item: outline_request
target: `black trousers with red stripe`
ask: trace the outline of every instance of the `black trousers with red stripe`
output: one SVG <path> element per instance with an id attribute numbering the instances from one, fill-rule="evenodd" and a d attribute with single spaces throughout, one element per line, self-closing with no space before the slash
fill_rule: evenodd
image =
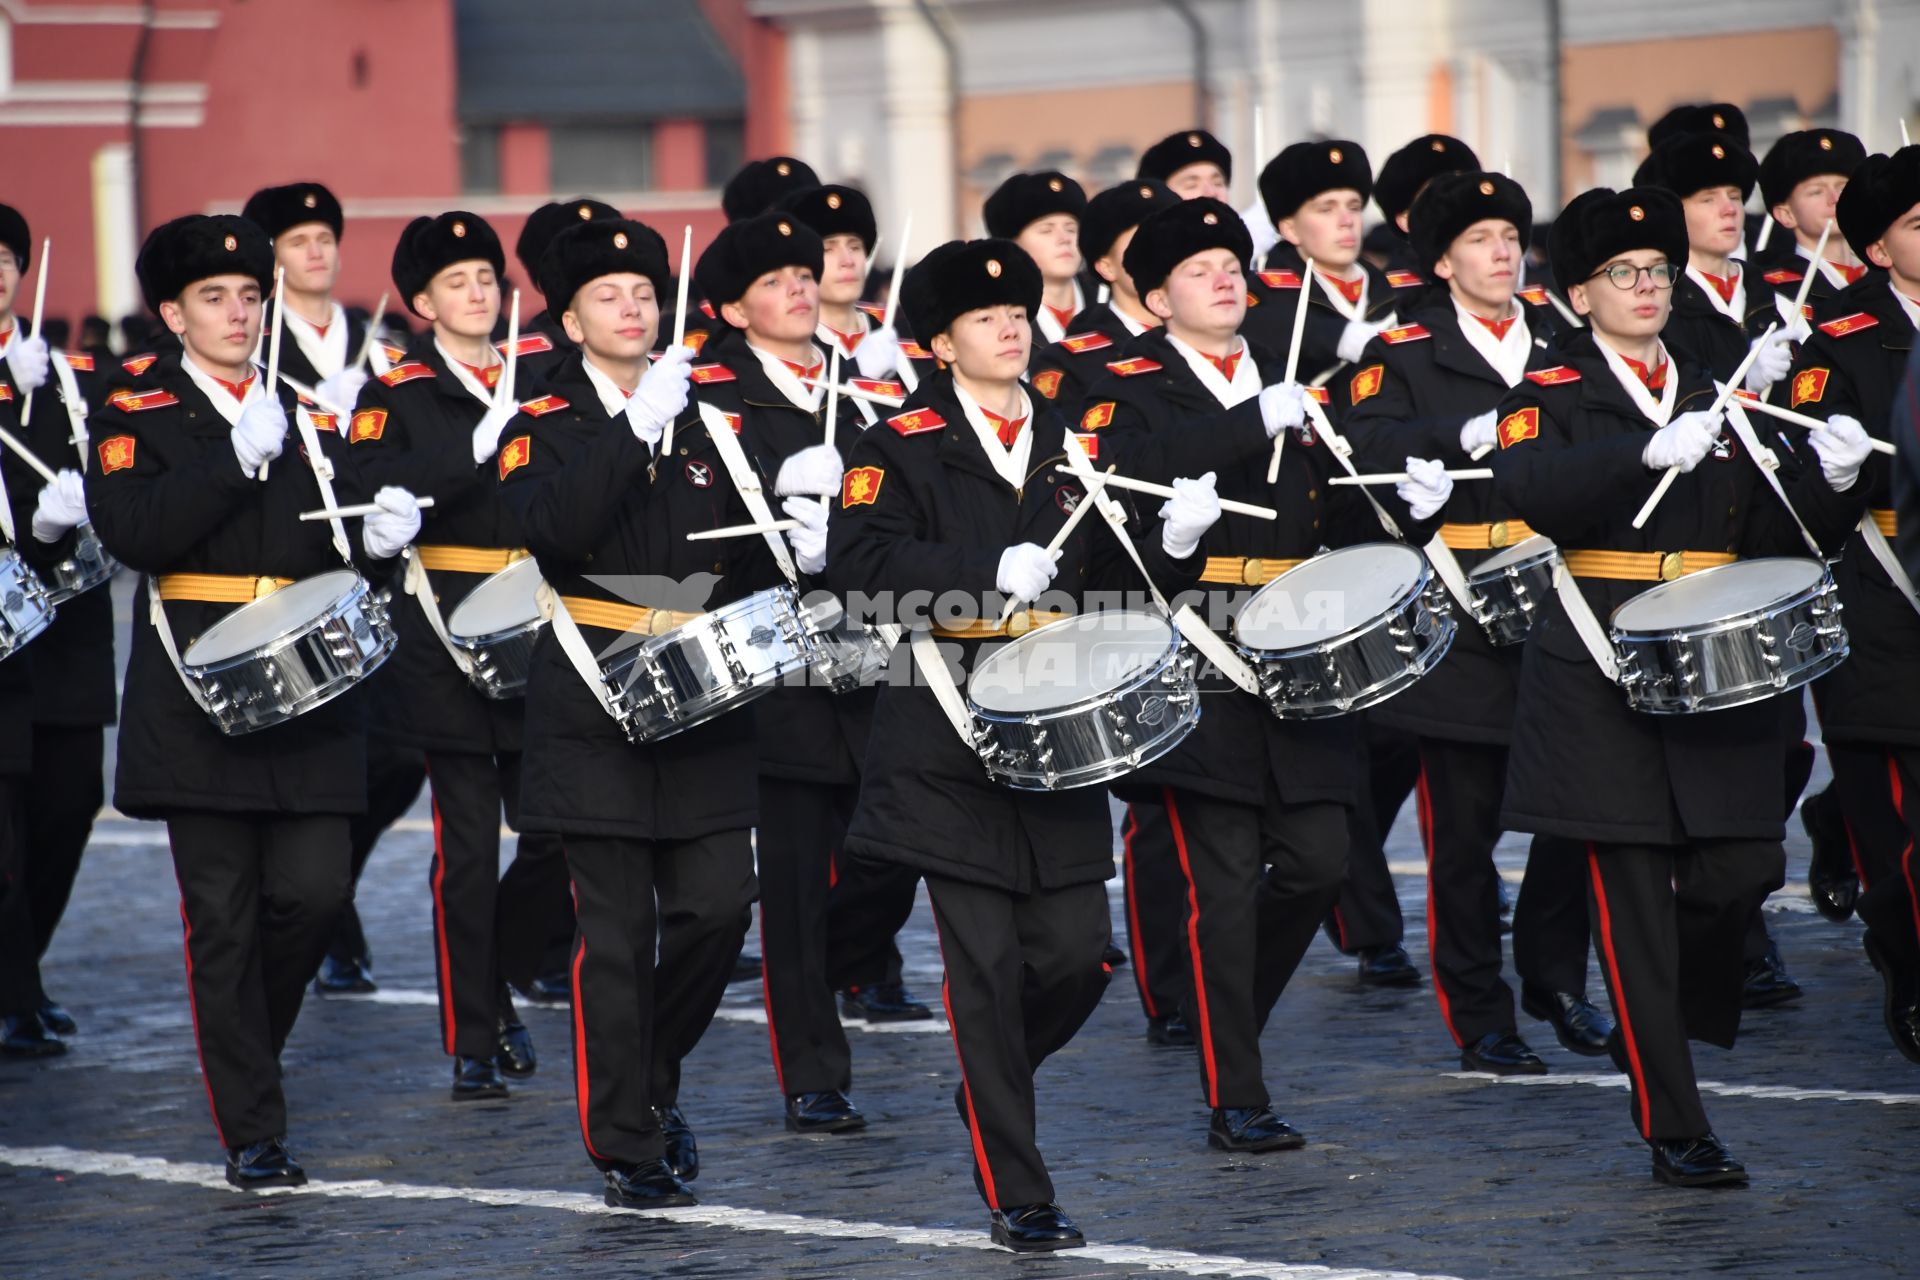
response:
<path id="1" fill-rule="evenodd" d="M 1502 953 L 1499 911 L 1499 875 L 1492 855 L 1502 830 L 1499 817 L 1507 763 L 1507 748 L 1497 744 L 1456 742 L 1423 737 L 1419 741 L 1420 772 L 1416 790 L 1417 810 L 1428 870 L 1428 943 L 1437 1000 L 1444 1022 L 1458 1047 L 1469 1045 L 1490 1033 L 1511 1033 L 1515 1028 L 1513 991 L 1501 977 Z"/>
<path id="2" fill-rule="evenodd" d="M 776 1078 L 783 1095 L 850 1088 L 852 1055 L 838 1016 L 830 963 L 828 904 L 834 888 L 834 867 L 858 794 L 858 784 L 838 786 L 762 776 L 760 780 L 760 823 L 756 836 L 760 890 L 760 926 L 764 992 Z"/>
<path id="3" fill-rule="evenodd" d="M 370 959 L 370 951 L 352 895 L 364 869 L 382 834 L 411 808 L 426 783 L 424 752 L 415 747 L 402 746 L 374 733 L 368 740 L 368 808 L 351 819 L 351 887 L 325 954 L 341 962 Z"/>
<path id="4" fill-rule="evenodd" d="M 1513 912 L 1512 944 L 1515 971 L 1525 985 L 1550 993 L 1585 995 L 1591 942 L 1585 843 L 1571 839 L 1537 834 L 1532 837 L 1522 883 Z"/>
<path id="5" fill-rule="evenodd" d="M 1151 1019 L 1180 1015 L 1182 994 L 1190 983 L 1184 931 L 1186 887 L 1165 806 L 1150 800 L 1128 803 L 1122 827 L 1124 895 L 1129 950 L 1133 975 L 1144 1013 Z"/>
<path id="6" fill-rule="evenodd" d="M 509 968 L 502 955 L 518 956 L 521 970 L 535 964 L 546 945 L 547 919 L 567 890 L 567 870 L 557 837 L 525 834 L 519 838 L 515 859 L 504 878 L 500 871 L 500 824 L 503 808 L 510 826 L 518 824 L 521 758 L 518 752 L 497 756 L 433 751 L 426 757 L 434 826 L 434 852 L 429 871 L 443 1052 L 487 1059 L 497 1052 L 497 1019 L 502 1010 L 502 984 Z"/>
<path id="7" fill-rule="evenodd" d="M 349 888 L 349 822 L 345 816 L 244 814 L 195 812 L 171 814 L 167 822 L 172 857 L 181 895 L 188 986 L 201 1065 L 221 1143 L 234 1148 L 286 1133 L 288 1123 L 277 1062 L 300 1010 L 307 983 L 318 964 Z"/>
<path id="8" fill-rule="evenodd" d="M 28 849 L 24 838 L 26 777 L 0 777 L 0 1015 L 25 1014 L 37 1010 L 43 1001 L 31 913 Z"/>
<path id="9" fill-rule="evenodd" d="M 1338 898 L 1326 920 L 1327 935 L 1344 954 L 1353 954 L 1364 948 L 1402 943 L 1404 936 L 1404 923 L 1395 886 L 1387 864 L 1384 843 L 1400 810 L 1414 789 L 1420 768 L 1417 740 L 1410 734 L 1368 720 L 1363 743 L 1363 791 L 1358 804 L 1349 813 L 1347 868 Z"/>
<path id="10" fill-rule="evenodd" d="M 1629 1070 L 1632 1114 L 1640 1134 L 1651 1141 L 1701 1137 L 1710 1127 L 1699 1094 L 1689 1046 L 1690 1039 L 1731 1048 L 1738 1031 L 1744 971 L 1741 942 L 1752 916 L 1767 895 L 1784 884 L 1784 850 L 1779 842 L 1719 840 L 1680 846 L 1589 845 L 1587 863 L 1593 929 Z"/>
<path id="11" fill-rule="evenodd" d="M 1855 910 L 1882 948 L 1911 971 L 1920 968 L 1920 908 L 1916 908 L 1920 858 L 1915 851 L 1920 839 L 1920 747 L 1827 743 L 1836 790 L 1862 888 Z"/>
<path id="12" fill-rule="evenodd" d="M 565 837 L 566 862 L 571 872 L 578 923 L 571 968 L 576 1103 L 585 1147 L 600 1169 L 661 1159 L 664 1149 L 655 1109 L 678 1104 L 681 1064 L 710 1025 L 740 951 L 755 890 L 750 832 L 739 828 L 680 842 L 577 836 Z"/>
<path id="13" fill-rule="evenodd" d="M 1213 1108 L 1266 1106 L 1270 1099 L 1261 1068 L 1259 1035 L 1341 886 L 1348 834 L 1347 808 L 1331 802 L 1287 804 L 1271 786 L 1263 806 L 1230 803 L 1171 788 L 1163 791 L 1185 885 L 1187 915 L 1184 933 L 1193 977 L 1186 1002 L 1196 1038 L 1204 1097 Z"/>
<path id="14" fill-rule="evenodd" d="M 916 872 L 897 864 L 839 854 L 838 846 L 850 817 L 841 816 L 834 830 L 829 847 L 831 892 L 827 900 L 825 924 L 828 952 L 826 967 L 829 981 L 834 990 L 854 990 L 870 986 L 896 986 L 902 983 L 903 967 L 896 936 L 911 918 L 920 877 Z"/>
<path id="15" fill-rule="evenodd" d="M 1105 888 L 1096 882 L 1025 894 L 929 875 L 926 879 L 945 966 L 943 997 L 962 1074 L 961 1100 L 983 1197 L 991 1209 L 1054 1201 L 1054 1188 L 1036 1141 L 1035 1073 L 1046 1058 L 1067 1044 L 1096 1008 L 1110 978 L 1102 959 L 1111 931 Z"/>
<path id="16" fill-rule="evenodd" d="M 33 768 L 24 826 L 30 912 L 36 956 L 44 956 L 66 907 L 93 824 L 105 800 L 103 765 L 104 729 L 100 726 L 62 726 L 35 724 L 33 732 Z"/>

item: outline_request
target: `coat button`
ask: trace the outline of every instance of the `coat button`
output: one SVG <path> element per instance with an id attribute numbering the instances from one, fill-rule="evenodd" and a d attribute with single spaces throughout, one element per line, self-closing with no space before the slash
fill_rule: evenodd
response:
<path id="1" fill-rule="evenodd" d="M 1317 489 L 1310 488 L 1307 492 L 1307 497 L 1309 500 L 1313 500 L 1317 499 Z"/>
<path id="2" fill-rule="evenodd" d="M 725 573 L 725 564 L 721 561 L 716 561 L 713 566 L 713 570 L 718 573 Z"/>
<path id="3" fill-rule="evenodd" d="M 682 447 L 677 451 L 679 456 L 687 456 L 689 451 L 687 447 Z"/>

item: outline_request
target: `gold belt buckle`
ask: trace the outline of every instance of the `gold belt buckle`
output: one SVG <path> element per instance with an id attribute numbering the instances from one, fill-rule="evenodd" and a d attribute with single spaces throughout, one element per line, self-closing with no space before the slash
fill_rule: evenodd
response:
<path id="1" fill-rule="evenodd" d="M 279 589 L 280 585 L 276 578 L 269 576 L 259 576 L 254 579 L 253 590 L 253 600 L 263 599 L 272 594 Z"/>
<path id="2" fill-rule="evenodd" d="M 1249 557 L 1243 561 L 1241 580 L 1244 585 L 1260 585 L 1264 580 L 1264 563 L 1261 558 Z"/>
<path id="3" fill-rule="evenodd" d="M 1659 567 L 1661 581 L 1673 581 L 1684 575 L 1685 567 L 1685 552 L 1676 551 L 1662 554 Z"/>
<path id="4" fill-rule="evenodd" d="M 507 550 L 506 560 L 507 564 L 511 565 L 525 559 L 530 558 L 532 554 L 528 548 L 520 547 Z"/>
<path id="5" fill-rule="evenodd" d="M 675 624 L 672 613 L 666 610 L 658 609 L 648 610 L 647 620 L 647 634 L 654 636 L 662 636 L 675 629 Z"/>
<path id="6" fill-rule="evenodd" d="M 1503 548 L 1509 545 L 1511 541 L 1510 530 L 1507 520 L 1495 521 L 1490 525 L 1488 535 L 1488 544 L 1490 548 L 1495 549 Z"/>
<path id="7" fill-rule="evenodd" d="M 1033 628 L 1032 614 L 1026 610 L 1019 610 L 1009 617 L 1005 629 L 1005 634 L 1011 637 L 1022 635 Z"/>

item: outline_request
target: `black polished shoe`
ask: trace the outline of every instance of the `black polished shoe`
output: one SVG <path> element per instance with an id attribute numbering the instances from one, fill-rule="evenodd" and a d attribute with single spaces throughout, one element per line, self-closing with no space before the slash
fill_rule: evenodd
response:
<path id="1" fill-rule="evenodd" d="M 742 982 L 759 981 L 763 975 L 763 960 L 761 956 L 743 952 L 737 957 L 728 985 Z"/>
<path id="2" fill-rule="evenodd" d="M 1082 1247 L 1086 1244 L 1083 1233 L 1056 1204 L 1046 1203 L 1021 1206 L 1012 1206 L 992 1211 L 991 1237 L 994 1243 L 1016 1252 L 1045 1252 Z"/>
<path id="3" fill-rule="evenodd" d="M 321 996 L 338 995 L 369 994 L 379 989 L 372 977 L 370 961 L 364 957 L 338 959 L 330 955 L 323 959 L 314 981 L 314 991 Z"/>
<path id="4" fill-rule="evenodd" d="M 1485 1072 L 1501 1076 L 1547 1074 L 1547 1064 L 1514 1032 L 1489 1032 L 1461 1050 L 1462 1068 L 1467 1071 Z"/>
<path id="5" fill-rule="evenodd" d="M 697 1179 L 700 1170 L 697 1144 L 694 1134 L 678 1105 L 655 1109 L 665 1143 L 665 1160 L 673 1175 L 683 1182 L 690 1182 Z"/>
<path id="6" fill-rule="evenodd" d="M 1359 982 L 1365 986 L 1404 987 L 1419 985 L 1421 981 L 1420 972 L 1410 959 L 1403 946 L 1397 943 L 1360 948 L 1357 954 L 1359 962 L 1358 971 Z"/>
<path id="7" fill-rule="evenodd" d="M 1698 1186 L 1744 1184 L 1749 1180 L 1743 1165 L 1731 1155 L 1717 1138 L 1710 1132 L 1698 1138 L 1675 1140 L 1657 1140 L 1650 1142 L 1653 1154 L 1652 1173 L 1655 1180 L 1672 1186 Z"/>
<path id="8" fill-rule="evenodd" d="M 65 1053 L 68 1046 L 45 1026 L 37 1011 L 0 1016 L 0 1056 L 24 1058 L 52 1057 Z"/>
<path id="9" fill-rule="evenodd" d="M 882 984 L 868 987 L 850 987 L 840 992 L 840 1008 L 842 1016 L 877 1023 L 928 1020 L 933 1016 L 929 1007 L 915 1000 L 901 984 Z"/>
<path id="10" fill-rule="evenodd" d="M 1305 1146 L 1305 1137 L 1266 1106 L 1246 1108 L 1217 1108 L 1213 1110 L 1208 1133 L 1208 1145 L 1216 1149 L 1241 1152 L 1261 1152 L 1296 1149 Z"/>
<path id="11" fill-rule="evenodd" d="M 1912 1062 L 1920 1063 L 1920 973 L 1904 972 L 1870 931 L 1864 937 L 1863 944 L 1870 961 L 1883 980 L 1883 1015 L 1887 1029 L 1897 1049 Z"/>
<path id="12" fill-rule="evenodd" d="M 1129 957 L 1125 951 L 1110 941 L 1105 945 L 1103 956 L 1103 963 L 1110 969 L 1119 967 L 1128 963 Z"/>
<path id="13" fill-rule="evenodd" d="M 241 1147 L 227 1148 L 225 1178 L 232 1186 L 250 1189 L 280 1186 L 301 1186 L 308 1181 L 303 1169 L 287 1149 L 284 1138 L 276 1136 Z"/>
<path id="14" fill-rule="evenodd" d="M 605 1202 L 609 1207 L 638 1210 L 647 1210 L 697 1205 L 698 1201 L 690 1191 L 675 1175 L 665 1160 L 654 1160 L 632 1166 L 617 1166 L 603 1172 L 606 1187 Z"/>
<path id="15" fill-rule="evenodd" d="M 1193 1047 L 1196 1043 L 1195 1035 L 1182 1014 L 1177 1012 L 1166 1016 L 1148 1018 L 1145 1036 L 1151 1045 L 1162 1047 Z"/>
<path id="16" fill-rule="evenodd" d="M 1802 990 L 1786 971 L 1777 944 L 1770 942 L 1764 955 L 1748 964 L 1742 992 L 1742 1007 L 1749 1009 L 1768 1007 L 1796 1000 L 1802 995 Z"/>
<path id="17" fill-rule="evenodd" d="M 78 1029 L 77 1024 L 68 1011 L 55 1002 L 47 1001 L 40 1006 L 38 1013 L 42 1024 L 50 1031 L 58 1035 L 64 1036 L 76 1034 Z"/>
<path id="18" fill-rule="evenodd" d="M 570 977 L 566 971 L 562 970 L 537 976 L 524 987 L 514 987 L 515 991 L 524 999 L 532 1003 L 545 1006 L 565 1006 L 571 1004 L 572 994 Z"/>
<path id="19" fill-rule="evenodd" d="M 508 1087 L 493 1059 L 487 1058 L 456 1056 L 454 1060 L 454 1078 L 450 1096 L 457 1102 L 504 1098 L 508 1096 Z"/>
<path id="20" fill-rule="evenodd" d="M 522 1079 L 534 1075 L 537 1069 L 537 1056 L 530 1032 L 509 1006 L 508 1011 L 500 1015 L 497 1022 L 497 1039 L 499 1051 L 493 1060 L 501 1073 L 511 1078 Z"/>
<path id="21" fill-rule="evenodd" d="M 789 1131 L 806 1134 L 824 1134 L 851 1131 L 866 1128 L 867 1121 L 841 1090 L 824 1090 L 790 1095 L 785 1099 L 785 1126 Z"/>
<path id="22" fill-rule="evenodd" d="M 1550 1023 L 1561 1046 L 1573 1053 L 1595 1057 L 1608 1054 L 1608 1039 L 1613 1030 L 1613 1023 L 1581 994 L 1546 991 L 1523 984 L 1521 1002 L 1523 1011 L 1529 1016 Z"/>
<path id="23" fill-rule="evenodd" d="M 1837 801 L 1830 789 L 1805 798 L 1799 816 L 1812 846 L 1808 874 L 1808 887 L 1813 905 L 1822 916 L 1838 924 L 1853 916 L 1860 890 L 1859 880 L 1852 860 L 1850 844 Z"/>

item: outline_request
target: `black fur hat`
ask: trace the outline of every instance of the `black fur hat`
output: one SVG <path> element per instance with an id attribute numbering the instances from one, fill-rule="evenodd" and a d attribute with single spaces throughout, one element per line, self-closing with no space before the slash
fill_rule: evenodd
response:
<path id="1" fill-rule="evenodd" d="M 1751 148 L 1751 139 L 1748 122 L 1740 108 L 1729 103 L 1677 105 L 1649 127 L 1647 134 L 1649 149 L 1656 149 L 1671 138 L 1696 133 L 1719 132 L 1733 137 L 1744 148 Z"/>
<path id="2" fill-rule="evenodd" d="M 241 215 L 262 228 L 271 240 L 294 226 L 311 222 L 324 223 L 339 239 L 343 230 L 343 213 L 339 201 L 327 187 L 316 183 L 299 183 L 264 188 L 254 193 L 245 204 Z"/>
<path id="3" fill-rule="evenodd" d="M 1503 219 L 1517 229 L 1523 254 L 1530 243 L 1533 214 L 1530 200 L 1521 185 L 1503 174 L 1484 172 L 1448 172 L 1433 177 L 1415 199 L 1409 212 L 1409 236 L 1422 273 L 1430 271 L 1457 237 L 1474 224 L 1487 219 Z"/>
<path id="4" fill-rule="evenodd" d="M 1350 189 L 1356 191 L 1364 203 L 1373 192 L 1372 170 L 1365 152 L 1357 143 L 1344 140 L 1323 140 L 1293 143 L 1267 164 L 1259 176 L 1258 188 L 1269 217 L 1276 223 L 1295 214 L 1303 204 L 1328 190 Z"/>
<path id="5" fill-rule="evenodd" d="M 782 197 L 795 190 L 821 185 L 815 170 L 804 162 L 789 156 L 775 156 L 766 159 L 747 162 L 726 184 L 722 193 L 722 208 L 729 221 L 738 221 L 756 216 L 772 208 Z"/>
<path id="6" fill-rule="evenodd" d="M 771 211 L 727 225 L 699 258 L 694 270 L 694 284 L 719 315 L 723 304 L 738 301 L 758 277 L 787 266 L 809 267 L 818 278 L 823 268 L 823 244 L 820 235 L 794 214 Z"/>
<path id="7" fill-rule="evenodd" d="M 983 211 L 984 222 L 990 236 L 1012 240 L 1033 222 L 1055 214 L 1067 214 L 1079 219 L 1085 215 L 1087 200 L 1082 184 L 1056 170 L 1012 174 L 986 199 Z"/>
<path id="8" fill-rule="evenodd" d="M 1124 264 L 1140 296 L 1162 286 L 1177 264 L 1198 253 L 1215 248 L 1228 249 L 1239 259 L 1243 270 L 1248 269 L 1253 250 L 1250 234 L 1238 213 L 1222 201 L 1205 197 L 1183 201 L 1157 212 L 1140 224 L 1124 256 Z"/>
<path id="9" fill-rule="evenodd" d="M 1157 180 L 1164 183 L 1182 169 L 1194 164 L 1211 163 L 1218 167 L 1229 182 L 1232 176 L 1232 159 L 1230 150 L 1212 134 L 1204 129 L 1193 129 L 1172 134 L 1149 147 L 1141 155 L 1136 172 L 1136 178 Z"/>
<path id="10" fill-rule="evenodd" d="M 790 213 L 824 239 L 836 235 L 852 235 L 858 237 L 868 252 L 872 252 L 878 233 L 877 224 L 871 203 L 863 193 L 848 186 L 827 184 L 793 191 L 784 195 L 775 207 Z"/>
<path id="11" fill-rule="evenodd" d="M 1866 247 L 1882 239 L 1894 222 L 1920 202 L 1920 145 L 1909 145 L 1889 155 L 1877 154 L 1867 157 L 1855 169 L 1839 199 L 1836 210 L 1836 223 L 1855 253 L 1863 262 L 1867 261 Z"/>
<path id="12" fill-rule="evenodd" d="M 1162 181 L 1149 178 L 1140 178 L 1130 182 L 1123 182 L 1096 195 L 1088 201 L 1080 226 L 1079 245 L 1083 258 L 1090 264 L 1110 251 L 1115 242 L 1129 229 L 1139 226 L 1147 217 L 1182 202 Z"/>
<path id="13" fill-rule="evenodd" d="M 1554 220 L 1550 237 L 1550 257 L 1555 279 L 1563 289 L 1586 282 L 1606 263 L 1625 252 L 1644 249 L 1660 250 L 1675 267 L 1684 268 L 1690 253 L 1684 212 L 1677 196 L 1663 188 L 1635 187 L 1619 191 L 1597 187 L 1574 197 Z"/>
<path id="14" fill-rule="evenodd" d="M 1398 231 L 1395 219 L 1410 210 L 1424 186 L 1439 175 L 1452 172 L 1473 172 L 1481 169 L 1480 162 L 1470 147 L 1459 139 L 1443 134 L 1427 134 L 1413 140 L 1387 157 L 1376 179 L 1373 197 L 1388 224 Z"/>
<path id="15" fill-rule="evenodd" d="M 1643 161 L 1634 174 L 1634 185 L 1667 189 L 1683 199 L 1709 187 L 1734 186 L 1740 190 L 1743 203 L 1749 197 L 1758 178 L 1759 165 L 1743 144 L 1726 133 L 1699 133 L 1677 136 L 1664 141 Z"/>
<path id="16" fill-rule="evenodd" d="M 620 219 L 623 215 L 614 207 L 591 197 L 582 196 L 563 202 L 550 202 L 534 210 L 528 217 L 516 241 L 515 257 L 536 287 L 541 287 L 541 265 L 549 245 L 560 232 L 577 223 Z"/>
<path id="17" fill-rule="evenodd" d="M 432 218 L 418 216 L 403 230 L 396 245 L 391 266 L 391 277 L 408 309 L 415 312 L 412 299 L 424 290 L 435 275 L 453 263 L 478 260 L 492 265 L 497 277 L 505 275 L 504 251 L 496 231 L 483 219 L 470 212 L 454 210 Z"/>
<path id="18" fill-rule="evenodd" d="M 913 332 L 923 344 L 948 328 L 955 319 L 970 311 L 998 305 L 1018 305 L 1027 308 L 1030 317 L 1040 306 L 1044 285 L 1038 266 L 1024 250 L 1007 238 L 950 242 L 933 249 L 906 273 L 902 289 L 902 305 Z"/>
<path id="19" fill-rule="evenodd" d="M 145 239 L 134 266 L 148 307 L 157 313 L 161 302 L 177 299 L 191 284 L 209 277 L 232 274 L 247 275 L 256 281 L 264 294 L 271 290 L 275 265 L 270 240 L 257 223 L 237 215 L 211 215 L 191 214 L 172 220 L 154 229 Z"/>
<path id="20" fill-rule="evenodd" d="M 645 276 L 653 282 L 657 301 L 665 308 L 671 280 L 667 246 L 662 236 L 644 223 L 623 218 L 596 219 L 564 226 L 550 241 L 540 264 L 538 283 L 552 313 L 564 312 L 583 285 L 606 275 L 629 272 Z"/>
<path id="21" fill-rule="evenodd" d="M 29 226 L 23 215 L 11 206 L 0 203 L 0 246 L 11 250 L 23 275 L 27 271 L 31 257 L 32 242 Z"/>
<path id="22" fill-rule="evenodd" d="M 1785 134 L 1776 141 L 1759 165 L 1759 183 L 1764 203 L 1769 209 L 1788 200 L 1796 186 L 1809 178 L 1828 174 L 1849 177 L 1866 156 L 1864 145 L 1856 135 L 1839 130 L 1822 128 Z"/>

